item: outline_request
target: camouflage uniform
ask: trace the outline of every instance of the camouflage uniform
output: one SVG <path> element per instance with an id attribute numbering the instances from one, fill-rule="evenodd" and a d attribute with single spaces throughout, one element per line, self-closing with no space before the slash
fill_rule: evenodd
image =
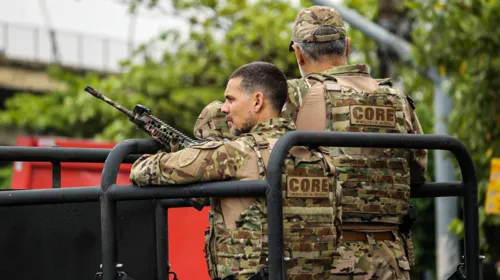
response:
<path id="1" fill-rule="evenodd" d="M 403 217 L 407 212 L 410 193 L 410 182 L 424 182 L 427 162 L 427 150 L 374 149 L 370 148 L 341 148 L 322 148 L 328 151 L 334 162 L 338 187 L 342 190 L 342 241 L 339 245 L 332 273 L 338 276 L 334 279 L 409 279 L 409 255 L 405 251 L 411 247 L 408 236 L 402 236 L 398 229 Z M 392 87 L 389 79 L 375 80 L 370 77 L 368 67 L 364 65 L 345 65 L 331 68 L 321 73 L 310 73 L 303 79 L 288 80 L 289 92 L 288 100 L 283 109 L 282 116 L 296 121 L 298 130 L 331 131 L 419 134 L 423 133 L 414 109 L 413 101 Z M 346 36 L 343 20 L 335 10 L 327 7 L 315 6 L 301 11 L 297 17 L 290 46 L 295 42 L 322 42 L 339 39 Z M 336 28 L 337 32 L 331 35 L 315 36 L 314 32 L 320 27 L 325 25 Z"/>
<path id="2" fill-rule="evenodd" d="M 340 223 L 338 210 L 340 192 L 336 190 L 331 161 L 318 150 L 313 151 L 302 147 L 293 147 L 284 160 L 283 189 L 283 208 L 285 252 L 292 259 L 286 262 L 288 279 L 330 279 L 330 273 L 338 237 L 337 233 Z M 264 179 L 268 159 L 271 151 L 278 138 L 295 127 L 291 121 L 278 118 L 274 118 L 255 125 L 249 133 L 238 136 L 231 141 L 211 141 L 198 145 L 193 145 L 175 153 L 158 153 L 154 155 L 143 155 L 132 166 L 130 180 L 138 186 L 181 184 L 203 181 L 234 180 L 255 180 Z M 211 198 L 211 207 L 213 214 L 210 218 L 210 230 L 206 238 L 207 263 L 211 278 L 218 279 L 233 275 L 238 279 L 247 279 L 266 264 L 267 251 L 267 239 L 266 200 L 262 197 L 256 198 Z"/>

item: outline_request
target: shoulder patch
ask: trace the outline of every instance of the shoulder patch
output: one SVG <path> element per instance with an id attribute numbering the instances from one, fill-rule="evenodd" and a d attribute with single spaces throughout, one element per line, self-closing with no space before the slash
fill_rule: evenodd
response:
<path id="1" fill-rule="evenodd" d="M 190 148 L 183 150 L 180 155 L 178 165 L 179 163 L 179 167 L 184 167 L 190 164 L 197 158 L 201 151 L 200 149 L 195 149 Z"/>

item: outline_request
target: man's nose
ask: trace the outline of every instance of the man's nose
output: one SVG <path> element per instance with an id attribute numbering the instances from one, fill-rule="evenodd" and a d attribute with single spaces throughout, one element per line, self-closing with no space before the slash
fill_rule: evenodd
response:
<path id="1" fill-rule="evenodd" d="M 221 112 L 225 114 L 229 114 L 229 106 L 227 102 L 228 101 L 225 101 L 221 109 Z"/>

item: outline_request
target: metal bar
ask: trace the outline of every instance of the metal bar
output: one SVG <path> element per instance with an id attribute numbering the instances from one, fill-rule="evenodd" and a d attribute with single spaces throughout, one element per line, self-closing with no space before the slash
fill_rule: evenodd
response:
<path id="1" fill-rule="evenodd" d="M 167 221 L 168 217 L 168 208 L 164 208 L 158 200 L 155 206 L 155 222 L 156 244 L 156 250 L 157 272 L 157 280 L 168 280 L 168 270 L 167 266 L 168 262 L 168 225 Z"/>
<path id="2" fill-rule="evenodd" d="M 202 183 L 186 185 L 158 186 L 139 187 L 131 185 L 125 186 L 111 185 L 106 193 L 107 197 L 114 200 L 140 200 L 153 199 L 176 198 L 199 197 L 248 197 L 263 196 L 268 188 L 267 182 L 263 180 L 250 180 L 246 181 L 219 181 L 211 183 Z"/>
<path id="3" fill-rule="evenodd" d="M 192 205 L 185 199 L 163 199 L 159 200 L 160 205 L 166 209 L 169 208 L 177 208 L 188 207 L 192 207 Z"/>
<path id="4" fill-rule="evenodd" d="M 101 163 L 105 161 L 112 149 L 90 148 L 72 148 L 50 147 L 41 147 L 7 146 L 0 146 L 0 159 L 3 161 L 35 161 L 50 162 L 54 161 L 65 162 L 97 162 Z M 133 154 L 126 157 L 123 162 L 128 163 L 132 163 L 140 156 L 136 154 Z"/>
<path id="5" fill-rule="evenodd" d="M 77 41 L 78 65 L 83 66 L 84 58 L 83 50 L 84 48 L 83 43 L 84 45 L 83 35 L 79 34 L 77 37 Z"/>
<path id="6" fill-rule="evenodd" d="M 34 43 L 33 45 L 35 58 L 34 56 L 34 59 L 37 63 L 38 62 L 40 61 L 40 56 L 39 52 L 40 50 L 39 37 L 40 29 L 35 27 L 33 35 L 34 39 Z"/>
<path id="7" fill-rule="evenodd" d="M 6 56 L 8 55 L 9 35 L 9 25 L 6 21 L 3 26 L 4 30 L 3 34 L 4 36 L 4 55 Z"/>
<path id="8" fill-rule="evenodd" d="M 71 203 L 86 202 L 99 201 L 99 197 L 101 191 L 100 187 L 94 186 L 89 187 L 74 187 L 70 188 L 48 189 L 20 190 L 8 190 L 0 191 L 0 206 L 32 205 L 65 203 Z"/>
<path id="9" fill-rule="evenodd" d="M 273 149 L 270 159 L 266 177 L 270 187 L 267 193 L 268 210 L 267 208 L 269 251 L 269 279 L 278 280 L 284 279 L 283 238 L 282 209 L 282 167 L 284 158 L 289 149 L 296 145 L 343 147 L 405 148 L 420 149 L 438 149 L 451 151 L 457 159 L 461 170 L 464 184 L 466 188 L 465 203 L 465 225 L 470 231 L 465 234 L 465 242 L 468 253 L 466 257 L 466 273 L 467 279 L 477 279 L 479 275 L 479 248 L 477 200 L 477 182 L 475 168 L 469 152 L 463 143 L 454 137 L 439 135 L 414 135 L 362 133 L 333 132 L 291 131 L 280 138 Z"/>
<path id="10" fill-rule="evenodd" d="M 52 188 L 61 188 L 61 163 L 57 161 L 53 161 L 52 163 L 51 161 L 52 167 Z"/>
<path id="11" fill-rule="evenodd" d="M 117 234 L 116 215 L 117 217 L 116 201 L 110 199 L 105 195 L 101 197 L 101 225 L 102 247 L 102 271 L 104 280 L 114 280 L 117 273 L 117 269 L 116 267 L 118 254 L 117 243 Z"/>
<path id="12" fill-rule="evenodd" d="M 429 183 L 421 185 L 411 185 L 411 198 L 435 197 L 463 196 L 464 196 L 466 190 L 464 189 L 466 188 L 463 182 L 441 182 L 437 183 Z"/>
<path id="13" fill-rule="evenodd" d="M 109 64 L 109 40 L 108 38 L 104 38 L 103 41 L 103 63 L 102 67 L 104 71 L 108 69 L 107 68 Z"/>
<path id="14" fill-rule="evenodd" d="M 125 140 L 116 145 L 111 151 L 106 159 L 102 173 L 101 188 L 103 194 L 101 198 L 101 219 L 102 253 L 102 266 L 103 280 L 114 280 L 117 272 L 116 266 L 118 254 L 117 243 L 117 232 L 116 215 L 117 217 L 116 201 L 111 199 L 108 195 L 107 192 L 111 185 L 116 184 L 118 174 L 120 165 L 125 158 L 130 154 L 138 153 L 155 152 L 160 148 L 154 140 Z"/>

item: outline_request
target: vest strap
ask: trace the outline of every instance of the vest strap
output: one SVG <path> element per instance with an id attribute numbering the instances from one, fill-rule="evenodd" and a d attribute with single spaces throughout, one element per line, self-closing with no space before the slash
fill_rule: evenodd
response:
<path id="1" fill-rule="evenodd" d="M 269 146 L 269 142 L 261 136 L 256 133 L 250 133 L 250 135 L 254 138 L 255 142 L 256 142 L 261 154 L 265 169 L 267 170 L 268 162 L 270 157 Z"/>

